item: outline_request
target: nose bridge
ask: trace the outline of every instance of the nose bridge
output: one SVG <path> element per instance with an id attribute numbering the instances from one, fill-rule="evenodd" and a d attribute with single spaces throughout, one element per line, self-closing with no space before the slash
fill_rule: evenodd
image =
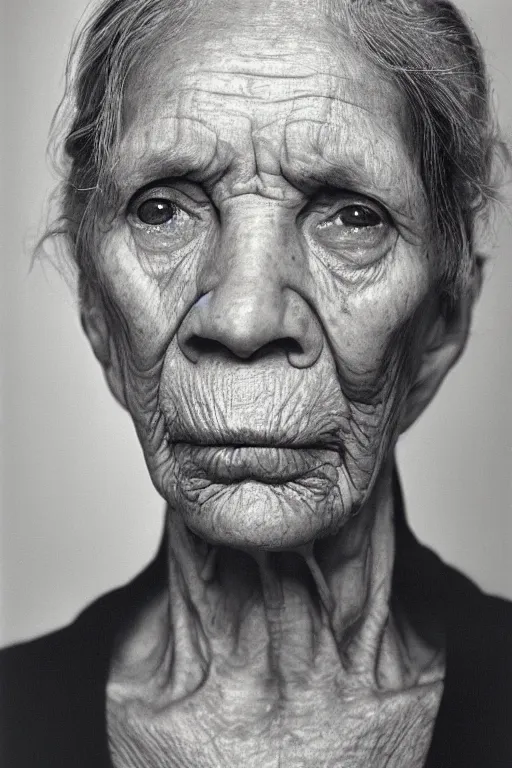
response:
<path id="1" fill-rule="evenodd" d="M 184 354 L 195 363 L 205 351 L 215 351 L 217 345 L 242 359 L 251 357 L 255 352 L 278 347 L 285 351 L 291 364 L 301 368 L 311 365 L 317 358 L 323 345 L 320 328 L 307 302 L 302 298 L 300 287 L 304 258 L 296 235 L 293 211 L 278 202 L 235 198 L 226 203 L 221 211 L 221 237 L 216 249 L 199 280 L 199 287 L 203 294 L 182 324 L 178 336 L 178 341 Z"/>
<path id="2" fill-rule="evenodd" d="M 226 293 L 234 290 L 237 295 L 232 297 L 250 304 L 254 302 L 272 303 L 279 299 L 286 284 L 294 280 L 287 265 L 292 255 L 289 249 L 294 247 L 290 212 L 275 203 L 255 200 L 244 204 L 237 201 L 226 207 L 223 218 L 223 229 L 219 251 L 217 255 L 218 283 L 214 293 L 214 300 L 221 300 Z"/>
<path id="3" fill-rule="evenodd" d="M 285 336 L 284 319 L 287 301 L 287 289 L 294 279 L 289 270 L 292 222 L 288 211 L 278 204 L 258 199 L 251 200 L 235 199 L 226 204 L 222 212 L 222 232 L 215 264 L 216 279 L 210 300 L 208 317 L 204 316 L 203 321 L 212 325 L 208 330 L 219 338 L 229 336 L 238 340 L 238 347 L 251 353 L 270 340 Z"/>

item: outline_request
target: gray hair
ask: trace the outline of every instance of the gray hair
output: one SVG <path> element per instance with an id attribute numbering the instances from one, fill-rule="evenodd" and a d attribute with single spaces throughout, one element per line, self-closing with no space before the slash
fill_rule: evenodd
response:
<path id="1" fill-rule="evenodd" d="M 344 20 L 351 42 L 392 81 L 406 100 L 412 125 L 411 142 L 417 157 L 430 208 L 431 240 L 442 261 L 439 277 L 441 293 L 453 302 L 467 290 L 478 259 L 475 246 L 475 230 L 495 196 L 493 173 L 495 157 L 507 154 L 494 126 L 486 70 L 480 45 L 459 11 L 447 0 L 332 0 L 330 7 Z M 110 182 L 111 166 L 120 134 L 123 97 L 127 80 L 145 58 L 171 39 L 175 39 L 193 9 L 194 0 L 108 0 L 99 7 L 74 44 L 71 55 L 65 108 L 71 104 L 71 123 L 62 146 L 64 161 L 60 224 L 52 232 L 64 235 L 80 272 L 93 281 L 95 277 L 92 240 L 96 219 L 115 199 L 115 190 Z"/>

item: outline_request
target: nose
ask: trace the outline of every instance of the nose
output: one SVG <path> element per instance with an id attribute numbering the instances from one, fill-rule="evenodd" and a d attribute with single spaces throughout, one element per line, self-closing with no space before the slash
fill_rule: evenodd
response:
<path id="1" fill-rule="evenodd" d="M 309 304 L 298 290 L 303 259 L 298 257 L 298 245 L 266 211 L 262 223 L 246 212 L 231 228 L 227 222 L 221 241 L 216 277 L 213 288 L 203 294 L 191 308 L 178 330 L 177 341 L 182 351 L 191 362 L 198 362 L 205 353 L 229 354 L 243 360 L 253 359 L 271 351 L 280 350 L 285 353 L 291 365 L 298 368 L 305 368 L 314 364 L 319 357 L 323 344 L 323 336 L 320 324 Z"/>

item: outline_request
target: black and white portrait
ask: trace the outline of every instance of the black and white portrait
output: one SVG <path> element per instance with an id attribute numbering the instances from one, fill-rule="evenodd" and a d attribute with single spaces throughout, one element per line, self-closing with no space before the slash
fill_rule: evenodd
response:
<path id="1" fill-rule="evenodd" d="M 3 472 L 0 688 L 0 765 L 10 768 L 500 768 L 512 765 L 512 420 L 510 131 L 512 120 L 512 11 L 503 0 L 111 0 L 19 1 L 5 10 L 3 253 Z"/>

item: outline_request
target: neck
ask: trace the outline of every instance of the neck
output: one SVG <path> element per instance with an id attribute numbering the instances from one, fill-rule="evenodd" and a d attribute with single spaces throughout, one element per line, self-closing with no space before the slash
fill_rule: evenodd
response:
<path id="1" fill-rule="evenodd" d="M 245 682 L 253 697 L 258 684 L 279 699 L 301 689 L 315 687 L 323 680 L 346 681 L 347 686 L 398 691 L 433 679 L 439 672 L 437 651 L 419 636 L 395 601 L 391 612 L 390 603 L 395 544 L 393 519 L 392 466 L 379 479 L 370 498 L 358 514 L 333 537 L 310 544 L 292 552 L 242 551 L 208 545 L 185 528 L 175 510 L 168 510 L 168 586 L 144 609 L 120 645 L 112 678 L 151 680 L 152 695 L 169 702 L 194 694 L 211 676 Z"/>

